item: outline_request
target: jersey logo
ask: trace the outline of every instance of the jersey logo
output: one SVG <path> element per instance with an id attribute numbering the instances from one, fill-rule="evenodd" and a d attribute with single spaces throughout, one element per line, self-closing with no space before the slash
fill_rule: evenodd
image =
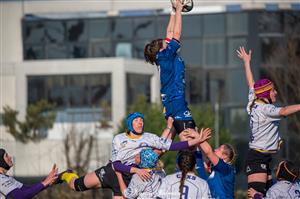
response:
<path id="1" fill-rule="evenodd" d="M 121 148 L 124 148 L 127 144 L 128 141 L 126 140 L 121 143 Z"/>
<path id="2" fill-rule="evenodd" d="M 260 165 L 262 169 L 266 170 L 266 164 L 262 164 Z"/>
<path id="3" fill-rule="evenodd" d="M 192 117 L 191 112 L 187 110 L 187 111 L 184 112 L 184 116 L 187 117 Z"/>

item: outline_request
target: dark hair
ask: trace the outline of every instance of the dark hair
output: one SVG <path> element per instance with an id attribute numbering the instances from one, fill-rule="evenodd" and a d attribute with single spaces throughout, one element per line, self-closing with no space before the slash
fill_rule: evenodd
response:
<path id="1" fill-rule="evenodd" d="M 286 160 L 282 161 L 281 161 L 278 166 L 278 170 L 279 170 L 277 174 L 277 179 L 280 180 L 286 180 L 293 183 L 295 182 L 299 175 L 299 169 L 293 162 Z"/>
<path id="2" fill-rule="evenodd" d="M 181 172 L 182 170 L 182 175 L 181 177 L 179 189 L 180 195 L 180 199 L 182 198 L 182 195 L 184 183 L 186 176 L 189 171 L 193 171 L 196 163 L 196 161 L 194 153 L 190 151 L 181 151 L 179 154 L 178 161 L 178 165 Z"/>
<path id="3" fill-rule="evenodd" d="M 224 151 L 223 153 L 226 155 L 227 155 L 228 158 L 227 163 L 232 164 L 234 163 L 236 157 L 236 153 L 234 147 L 231 145 L 226 143 L 222 145 L 224 146 Z"/>
<path id="4" fill-rule="evenodd" d="M 157 39 L 155 40 L 154 40 L 147 44 L 146 45 L 144 49 L 144 55 L 146 62 L 151 63 L 153 65 L 158 65 L 156 58 L 156 55 L 162 47 L 163 45 L 163 39 Z"/>

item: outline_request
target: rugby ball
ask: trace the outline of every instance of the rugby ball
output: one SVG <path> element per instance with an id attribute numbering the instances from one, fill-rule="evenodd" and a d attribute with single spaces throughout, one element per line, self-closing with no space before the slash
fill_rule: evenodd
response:
<path id="1" fill-rule="evenodd" d="M 188 12 L 192 10 L 193 8 L 193 0 L 181 0 L 181 1 L 183 5 L 182 13 L 183 12 Z M 175 9 L 176 7 L 176 0 L 170 0 L 173 8 Z"/>

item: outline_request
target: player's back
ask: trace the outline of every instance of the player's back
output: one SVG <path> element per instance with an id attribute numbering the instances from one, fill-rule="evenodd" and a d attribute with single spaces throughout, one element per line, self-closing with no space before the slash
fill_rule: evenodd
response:
<path id="1" fill-rule="evenodd" d="M 182 198 L 189 199 L 204 199 L 211 198 L 210 193 L 207 182 L 192 173 L 188 173 L 184 182 L 184 184 L 182 194 Z M 178 172 L 167 176 L 163 179 L 162 184 L 159 190 L 158 197 L 164 199 L 176 199 L 180 198 L 180 194 L 179 190 L 181 178 L 181 172 Z"/>

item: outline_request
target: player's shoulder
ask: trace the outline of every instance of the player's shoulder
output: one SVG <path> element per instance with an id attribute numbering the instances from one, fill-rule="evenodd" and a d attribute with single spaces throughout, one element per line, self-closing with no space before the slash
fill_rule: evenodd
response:
<path id="1" fill-rule="evenodd" d="M 143 137 L 158 137 L 158 136 L 152 133 L 148 132 L 144 132 Z"/>
<path id="2" fill-rule="evenodd" d="M 9 176 L 4 174 L 0 174 L 0 177 L 1 181 L 6 180 L 4 179 L 9 179 L 11 177 Z"/>

